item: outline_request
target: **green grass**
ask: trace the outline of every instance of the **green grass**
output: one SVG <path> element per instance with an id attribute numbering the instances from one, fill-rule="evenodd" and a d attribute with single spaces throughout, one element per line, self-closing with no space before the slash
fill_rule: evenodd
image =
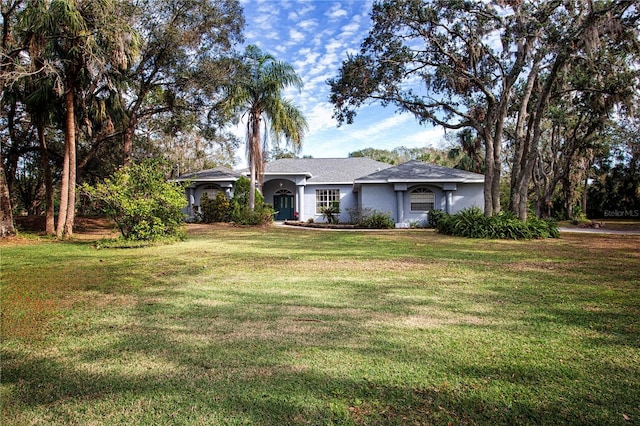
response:
<path id="1" fill-rule="evenodd" d="M 2 425 L 46 424 L 259 425 L 310 424 L 640 424 L 640 236 L 564 235 L 562 239 L 521 242 L 468 240 L 441 236 L 429 231 L 331 232 L 281 228 L 212 228 L 177 244 L 133 249 L 97 249 L 89 242 L 28 241 L 0 246 L 2 290 Z"/>

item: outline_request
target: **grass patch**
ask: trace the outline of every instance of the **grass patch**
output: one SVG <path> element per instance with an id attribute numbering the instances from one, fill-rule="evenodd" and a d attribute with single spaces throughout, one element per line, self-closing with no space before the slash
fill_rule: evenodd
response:
<path id="1" fill-rule="evenodd" d="M 442 236 L 431 231 L 327 232 L 285 228 L 200 227 L 201 232 L 180 243 L 125 250 L 96 248 L 92 241 L 58 242 L 32 240 L 0 247 L 2 275 L 2 424 L 265 424 L 632 424 L 640 422 L 640 257 L 638 236 L 568 235 L 558 240 L 522 241 L 482 241 Z"/>

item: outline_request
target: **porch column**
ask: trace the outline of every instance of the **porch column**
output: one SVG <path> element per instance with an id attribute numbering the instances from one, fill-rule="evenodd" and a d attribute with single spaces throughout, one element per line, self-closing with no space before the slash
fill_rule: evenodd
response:
<path id="1" fill-rule="evenodd" d="M 305 186 L 303 185 L 298 185 L 297 188 L 297 201 L 296 201 L 298 216 L 299 220 L 303 220 L 304 216 L 304 192 Z"/>
<path id="2" fill-rule="evenodd" d="M 194 210 L 193 205 L 194 207 L 195 201 L 195 188 L 191 187 L 187 187 L 188 191 L 187 195 L 188 199 L 188 214 L 191 218 L 195 217 Z"/>
<path id="3" fill-rule="evenodd" d="M 445 209 L 446 213 L 451 214 L 452 198 L 452 191 L 445 191 Z"/>
<path id="4" fill-rule="evenodd" d="M 403 205 L 404 205 L 403 196 L 404 192 L 402 191 L 396 191 L 396 208 L 397 212 L 396 217 L 396 223 L 401 223 L 403 220 L 404 216 L 404 212 Z"/>
<path id="5" fill-rule="evenodd" d="M 443 185 L 443 189 L 445 193 L 445 209 L 446 213 L 451 214 L 452 209 L 453 205 L 453 191 L 457 191 L 457 185 L 454 183 L 446 183 Z"/>
<path id="6" fill-rule="evenodd" d="M 395 184 L 394 189 L 396 192 L 396 223 L 402 223 L 404 219 L 404 192 L 407 191 L 407 184 Z"/>

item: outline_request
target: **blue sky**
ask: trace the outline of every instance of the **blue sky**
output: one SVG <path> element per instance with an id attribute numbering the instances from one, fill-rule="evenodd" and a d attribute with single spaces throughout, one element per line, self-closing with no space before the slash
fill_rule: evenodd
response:
<path id="1" fill-rule="evenodd" d="M 370 147 L 382 149 L 392 149 L 399 146 L 413 147 L 444 146 L 444 132 L 442 128 L 420 126 L 410 114 L 397 114 L 394 107 L 383 108 L 378 105 L 371 105 L 361 108 L 353 125 L 344 124 L 340 128 L 332 117 L 333 107 L 328 101 L 329 87 L 325 81 L 337 76 L 341 63 L 349 53 L 357 53 L 371 26 L 370 16 L 373 0 L 241 0 L 246 18 L 245 44 L 255 44 L 278 59 L 290 63 L 305 82 L 301 92 L 287 90 L 286 95 L 302 110 L 309 123 L 309 130 L 304 140 L 302 154 L 318 158 L 345 157 L 351 152 Z"/>

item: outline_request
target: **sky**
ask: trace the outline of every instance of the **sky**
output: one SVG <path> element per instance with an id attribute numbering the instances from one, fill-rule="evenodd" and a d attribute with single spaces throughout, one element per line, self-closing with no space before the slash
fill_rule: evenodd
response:
<path id="1" fill-rule="evenodd" d="M 444 146 L 444 129 L 419 125 L 411 114 L 399 114 L 393 106 L 368 105 L 359 109 L 353 124 L 343 124 L 340 128 L 332 117 L 333 107 L 329 100 L 330 89 L 326 81 L 337 76 L 340 66 L 349 53 L 357 53 L 371 26 L 370 14 L 373 0 L 241 0 L 246 20 L 245 43 L 259 46 L 263 53 L 270 53 L 278 60 L 291 64 L 304 83 L 302 90 L 287 90 L 284 95 L 290 99 L 301 109 L 310 126 L 304 140 L 301 154 L 318 158 L 347 157 L 349 153 L 366 148 L 391 149 L 401 146 L 409 147 Z"/>

